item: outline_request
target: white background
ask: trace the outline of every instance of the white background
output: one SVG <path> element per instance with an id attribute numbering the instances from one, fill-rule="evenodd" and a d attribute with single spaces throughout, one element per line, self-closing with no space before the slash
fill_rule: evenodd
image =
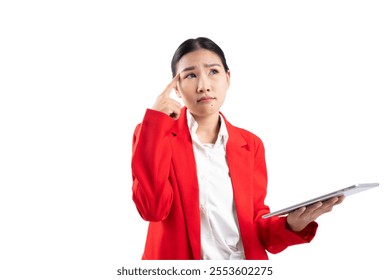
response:
<path id="1" fill-rule="evenodd" d="M 316 237 L 311 243 L 288 248 L 282 253 L 270 256 L 268 264 L 275 266 L 275 275 L 270 279 L 326 279 L 330 278 L 388 279 L 389 230 L 386 206 L 389 198 L 390 135 L 389 131 L 390 55 L 390 11 L 388 1 L 155 1 L 79 1 L 2 1 L 0 5 L 0 231 L 0 279 L 117 279 L 116 268 L 139 266 L 148 224 L 140 218 L 132 201 L 130 160 L 133 129 L 171 79 L 170 64 L 173 53 L 183 40 L 200 36 L 209 37 L 223 48 L 231 71 L 231 86 L 222 111 L 233 124 L 246 128 L 261 137 L 265 145 L 269 176 L 268 203 L 272 210 L 355 183 L 380 182 L 379 188 L 350 197 L 332 212 L 318 219 L 320 226 Z"/>

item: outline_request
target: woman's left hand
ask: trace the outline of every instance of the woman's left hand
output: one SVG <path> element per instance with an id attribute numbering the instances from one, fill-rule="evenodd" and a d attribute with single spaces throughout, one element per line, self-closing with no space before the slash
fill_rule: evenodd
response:
<path id="1" fill-rule="evenodd" d="M 302 230 L 310 223 L 316 220 L 320 216 L 325 213 L 330 212 L 335 205 L 340 204 L 344 200 L 345 196 L 335 197 L 330 199 L 323 202 L 318 202 L 314 204 L 307 207 L 303 207 L 298 209 L 293 212 L 289 213 L 287 217 L 287 222 L 291 230 L 295 232 L 298 232 Z"/>

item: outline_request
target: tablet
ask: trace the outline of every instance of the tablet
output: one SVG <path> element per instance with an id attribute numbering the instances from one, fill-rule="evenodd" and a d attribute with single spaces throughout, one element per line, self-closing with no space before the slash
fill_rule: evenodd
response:
<path id="1" fill-rule="evenodd" d="M 284 215 L 289 213 L 302 207 L 310 205 L 320 201 L 324 201 L 329 199 L 335 197 L 343 195 L 346 196 L 350 195 L 367 190 L 371 189 L 375 187 L 379 186 L 379 183 L 363 183 L 359 184 L 356 184 L 346 188 L 340 189 L 336 191 L 317 197 L 289 207 L 276 211 L 263 215 L 262 218 L 267 218 L 275 216 Z"/>

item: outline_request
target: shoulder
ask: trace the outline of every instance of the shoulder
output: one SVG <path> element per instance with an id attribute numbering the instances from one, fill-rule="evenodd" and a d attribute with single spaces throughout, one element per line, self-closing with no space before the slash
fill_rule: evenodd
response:
<path id="1" fill-rule="evenodd" d="M 241 136 L 249 142 L 254 142 L 254 144 L 261 145 L 263 145 L 263 141 L 262 140 L 259 136 L 252 132 L 246 129 L 232 125 L 231 126 L 232 130 L 236 133 L 240 134 Z"/>
<path id="2" fill-rule="evenodd" d="M 244 141 L 250 146 L 256 149 L 264 149 L 264 145 L 262 140 L 259 136 L 252 132 L 248 130 L 241 127 L 236 126 L 230 123 L 222 113 L 222 117 L 223 117 L 229 134 L 229 138 L 234 137 L 232 138 L 238 139 L 242 138 L 242 141 Z"/>

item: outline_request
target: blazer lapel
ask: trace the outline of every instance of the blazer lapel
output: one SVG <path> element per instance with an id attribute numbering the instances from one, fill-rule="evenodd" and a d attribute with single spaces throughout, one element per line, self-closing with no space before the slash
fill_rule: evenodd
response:
<path id="1" fill-rule="evenodd" d="M 245 138 L 241 135 L 240 131 L 225 120 L 225 121 L 229 135 L 226 151 L 229 170 L 233 188 L 234 198 L 237 214 L 237 216 L 243 241 L 251 239 L 245 237 L 251 235 L 251 233 L 245 229 L 248 229 L 248 224 L 253 224 L 253 190 L 252 186 L 253 182 L 253 169 L 249 167 L 253 165 L 253 158 L 249 149 L 249 146 Z"/>
<path id="2" fill-rule="evenodd" d="M 199 202 L 199 191 L 195 160 L 192 142 L 188 127 L 185 106 L 181 111 L 181 115 L 173 129 L 172 148 L 174 169 L 176 174 L 180 198 L 182 203 L 185 221 L 186 222 L 189 239 L 194 259 L 200 259 L 201 253 L 200 217 Z"/>

